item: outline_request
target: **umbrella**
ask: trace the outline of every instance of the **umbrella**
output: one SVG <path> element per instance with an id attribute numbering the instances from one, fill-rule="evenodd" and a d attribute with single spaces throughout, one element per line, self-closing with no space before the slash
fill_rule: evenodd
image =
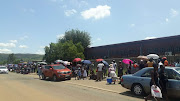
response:
<path id="1" fill-rule="evenodd" d="M 91 61 L 89 60 L 83 60 L 82 63 L 87 64 L 91 64 Z"/>
<path id="2" fill-rule="evenodd" d="M 57 60 L 54 62 L 59 63 L 63 63 L 65 61 L 61 60 Z"/>
<path id="3" fill-rule="evenodd" d="M 158 59 L 160 57 L 156 54 L 151 54 L 147 55 L 148 60 L 149 59 L 152 58 L 154 59 Z"/>
<path id="4" fill-rule="evenodd" d="M 81 61 L 81 58 L 76 58 L 72 61 L 75 62 L 77 62 Z"/>
<path id="5" fill-rule="evenodd" d="M 108 66 L 109 64 L 105 61 L 103 59 L 102 63 L 103 61 L 103 65 L 104 64 Z"/>
<path id="6" fill-rule="evenodd" d="M 45 62 L 38 62 L 37 64 L 47 65 L 47 63 Z"/>
<path id="7" fill-rule="evenodd" d="M 103 61 L 103 59 L 96 59 L 96 63 L 97 62 Z"/>
<path id="8" fill-rule="evenodd" d="M 70 65 L 70 62 L 66 61 L 64 61 L 63 64 L 66 65 Z"/>
<path id="9" fill-rule="evenodd" d="M 161 58 L 166 60 L 167 58 L 168 57 L 163 57 Z"/>
<path id="10" fill-rule="evenodd" d="M 137 58 L 139 59 L 148 60 L 147 56 L 138 56 Z"/>
<path id="11" fill-rule="evenodd" d="M 124 59 L 122 62 L 126 64 L 129 64 L 130 60 L 132 64 L 133 62 L 133 61 L 129 59 Z"/>

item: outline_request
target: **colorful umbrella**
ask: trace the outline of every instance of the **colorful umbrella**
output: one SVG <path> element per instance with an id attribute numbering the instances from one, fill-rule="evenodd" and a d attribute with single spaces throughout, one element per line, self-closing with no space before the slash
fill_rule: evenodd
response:
<path id="1" fill-rule="evenodd" d="M 103 59 L 96 59 L 96 63 L 97 62 L 103 61 Z"/>
<path id="2" fill-rule="evenodd" d="M 150 54 L 146 56 L 148 57 L 146 58 L 150 59 L 153 58 L 154 59 L 158 59 L 160 57 L 156 54 Z"/>
<path id="3" fill-rule="evenodd" d="M 144 60 L 148 60 L 147 56 L 139 56 L 136 58 Z"/>
<path id="4" fill-rule="evenodd" d="M 82 63 L 87 64 L 91 64 L 91 61 L 89 60 L 83 60 Z"/>
<path id="5" fill-rule="evenodd" d="M 167 58 L 168 57 L 163 57 L 161 58 L 166 60 Z"/>
<path id="6" fill-rule="evenodd" d="M 81 61 L 81 58 L 76 58 L 72 61 L 75 62 L 77 62 Z"/>
<path id="7" fill-rule="evenodd" d="M 130 60 L 132 64 L 133 62 L 133 61 L 129 59 L 124 59 L 122 62 L 126 64 L 129 64 Z"/>
<path id="8" fill-rule="evenodd" d="M 106 61 L 103 60 L 103 62 L 102 60 L 103 64 L 107 65 L 105 66 L 109 66 L 109 65 Z"/>

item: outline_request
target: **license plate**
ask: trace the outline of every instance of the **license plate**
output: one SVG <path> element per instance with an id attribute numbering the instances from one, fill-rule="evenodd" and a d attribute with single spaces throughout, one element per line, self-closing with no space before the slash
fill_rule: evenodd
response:
<path id="1" fill-rule="evenodd" d="M 69 75 L 65 75 L 65 77 L 69 77 Z"/>

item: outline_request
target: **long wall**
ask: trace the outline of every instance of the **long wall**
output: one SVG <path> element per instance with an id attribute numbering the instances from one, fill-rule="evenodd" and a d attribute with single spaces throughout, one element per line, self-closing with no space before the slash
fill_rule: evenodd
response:
<path id="1" fill-rule="evenodd" d="M 136 57 L 140 55 L 147 55 L 151 53 L 153 53 L 157 54 L 161 56 L 165 56 L 165 53 L 169 52 L 172 53 L 172 56 L 176 56 L 180 54 L 180 35 L 176 35 L 178 36 L 174 36 L 159 38 L 155 39 L 145 40 L 130 42 L 117 44 L 102 46 L 97 47 L 93 47 L 85 49 L 85 55 L 86 59 L 91 59 L 102 58 L 106 59 L 119 58 L 123 58 Z"/>

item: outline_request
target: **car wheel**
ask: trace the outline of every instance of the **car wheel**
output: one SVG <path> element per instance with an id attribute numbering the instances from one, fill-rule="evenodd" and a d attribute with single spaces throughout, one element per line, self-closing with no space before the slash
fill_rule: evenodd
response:
<path id="1" fill-rule="evenodd" d="M 56 82 L 57 80 L 57 76 L 55 75 L 53 75 L 53 81 Z"/>
<path id="2" fill-rule="evenodd" d="M 71 80 L 71 77 L 69 77 L 68 80 Z"/>
<path id="3" fill-rule="evenodd" d="M 134 84 L 132 88 L 133 93 L 136 95 L 143 95 L 144 94 L 144 90 L 142 86 L 139 84 Z"/>
<path id="4" fill-rule="evenodd" d="M 42 80 L 45 80 L 46 78 L 46 77 L 43 73 L 42 75 Z"/>

